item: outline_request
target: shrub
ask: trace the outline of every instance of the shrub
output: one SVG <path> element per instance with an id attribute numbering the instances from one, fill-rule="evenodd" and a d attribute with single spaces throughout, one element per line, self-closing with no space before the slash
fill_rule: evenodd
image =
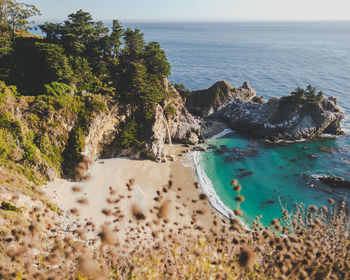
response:
<path id="1" fill-rule="evenodd" d="M 324 94 L 322 91 L 318 91 L 318 93 L 316 88 L 311 86 L 312 85 L 308 85 L 306 89 L 300 88 L 302 87 L 297 87 L 290 95 L 282 98 L 282 100 L 288 102 L 292 101 L 294 103 L 316 103 L 320 102 L 323 98 Z"/>
<path id="2" fill-rule="evenodd" d="M 45 84 L 44 86 L 46 90 L 46 94 L 49 95 L 56 97 L 61 96 L 63 96 L 69 94 L 74 94 L 74 89 L 66 84 L 57 82 L 53 82 L 50 84 Z"/>
<path id="3" fill-rule="evenodd" d="M 170 105 L 167 105 L 164 110 L 166 114 L 172 117 L 174 117 L 176 114 L 176 108 L 175 110 L 174 106 Z"/>
<path id="4" fill-rule="evenodd" d="M 178 91 L 182 98 L 186 98 L 190 96 L 191 95 L 191 91 L 182 84 L 178 83 L 174 83 L 173 85 L 177 91 Z"/>
<path id="5" fill-rule="evenodd" d="M 120 133 L 118 136 L 118 142 L 121 147 L 125 148 L 129 148 L 133 146 L 139 145 L 140 143 L 137 138 L 138 130 L 138 126 L 135 120 L 135 118 L 133 118 L 124 123 L 123 125 Z"/>
<path id="6" fill-rule="evenodd" d="M 21 210 L 15 206 L 8 202 L 4 201 L 2 201 L 0 209 L 7 211 L 11 211 L 19 213 L 21 213 Z"/>

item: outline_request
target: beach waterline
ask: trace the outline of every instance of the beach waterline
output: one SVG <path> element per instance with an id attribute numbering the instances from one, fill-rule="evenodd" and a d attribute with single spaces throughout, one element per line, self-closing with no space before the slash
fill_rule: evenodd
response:
<path id="1" fill-rule="evenodd" d="M 333 189 L 321 183 L 316 177 L 321 174 L 344 177 L 349 180 L 349 174 L 346 161 L 349 154 L 349 138 L 345 137 L 333 139 L 321 138 L 316 141 L 293 143 L 288 144 L 284 143 L 277 144 L 267 143 L 263 140 L 249 139 L 230 130 L 226 130 L 221 133 L 208 139 L 208 144 L 214 145 L 220 149 L 210 149 L 204 152 L 193 152 L 193 158 L 196 169 L 196 173 L 202 189 L 210 198 L 211 205 L 225 217 L 234 216 L 233 211 L 237 206 L 235 199 L 236 194 L 230 183 L 235 177 L 243 187 L 241 194 L 245 197 L 245 201 L 239 206 L 243 213 L 242 221 L 249 226 L 257 216 L 262 215 L 261 221 L 266 227 L 272 219 L 281 217 L 283 207 L 293 212 L 299 203 L 303 203 L 305 207 L 312 205 L 322 206 L 327 204 L 327 199 L 331 197 L 338 201 L 349 200 L 349 192 L 342 189 Z M 319 147 L 328 147 L 334 149 L 334 153 L 321 152 Z"/>

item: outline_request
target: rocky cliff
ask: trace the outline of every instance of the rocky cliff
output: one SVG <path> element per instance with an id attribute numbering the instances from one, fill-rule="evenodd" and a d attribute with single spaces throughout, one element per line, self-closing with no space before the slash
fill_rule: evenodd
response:
<path id="1" fill-rule="evenodd" d="M 118 135 L 120 131 L 115 131 L 114 140 L 110 146 L 108 151 L 105 155 L 110 156 L 125 155 L 137 158 L 144 157 L 159 161 L 168 154 L 164 143 L 183 143 L 194 144 L 198 143 L 201 137 L 199 120 L 193 117 L 189 112 L 184 105 L 184 101 L 178 92 L 167 79 L 165 80 L 168 97 L 161 103 L 156 105 L 154 117 L 151 121 L 144 123 L 141 134 L 142 144 L 126 149 L 119 146 L 118 139 Z"/>
<path id="2" fill-rule="evenodd" d="M 341 121 L 345 118 L 344 110 L 339 106 L 336 98 L 330 97 L 315 103 L 300 103 L 286 102 L 282 99 L 272 98 L 267 102 L 261 104 L 256 102 L 236 100 L 217 113 L 218 118 L 228 124 L 231 128 L 254 136 L 268 139 L 272 141 L 284 140 L 291 141 L 306 139 L 312 139 L 324 133 L 328 133 L 337 135 L 343 133 L 341 127 Z"/>
<path id="3" fill-rule="evenodd" d="M 231 85 L 224 81 L 218 81 L 209 88 L 208 89 L 200 90 L 193 91 L 186 101 L 186 106 L 190 112 L 194 114 L 205 118 L 218 111 L 234 100 L 240 100 L 249 101 L 256 97 L 256 93 L 254 89 L 252 89 L 246 81 L 241 87 L 237 88 L 232 87 Z"/>
<path id="4" fill-rule="evenodd" d="M 200 136 L 200 129 L 199 122 L 188 112 L 180 95 L 166 79 L 167 97 L 163 102 L 156 105 L 154 117 L 147 121 L 138 117 L 139 106 L 119 102 L 112 97 L 97 95 L 76 96 L 69 94 L 58 96 L 18 96 L 14 87 L 8 87 L 0 81 L 0 157 L 1 165 L 13 170 L 17 170 L 23 175 L 37 184 L 65 175 L 71 176 L 77 163 L 85 156 L 93 160 L 102 156 L 109 157 L 124 155 L 135 157 L 145 157 L 160 161 L 167 153 L 164 143 L 173 141 L 183 143 L 197 143 Z M 134 141 L 127 148 L 121 144 L 121 133 L 129 137 L 125 130 L 126 126 L 130 120 L 136 120 L 137 129 L 132 136 Z"/>
<path id="5" fill-rule="evenodd" d="M 255 90 L 251 88 L 246 81 L 242 87 L 236 89 L 224 81 L 221 81 L 216 83 L 208 89 L 193 92 L 186 102 L 189 111 L 208 119 L 219 120 L 225 123 L 233 129 L 253 136 L 268 139 L 272 141 L 280 141 L 278 140 L 292 141 L 304 139 L 311 139 L 326 133 L 338 135 L 343 133 L 341 126 L 341 122 L 345 116 L 344 110 L 339 106 L 336 98 L 332 97 L 326 98 L 314 96 L 308 99 L 297 99 L 292 96 L 280 98 L 272 98 L 265 103 L 262 97 L 257 96 Z"/>

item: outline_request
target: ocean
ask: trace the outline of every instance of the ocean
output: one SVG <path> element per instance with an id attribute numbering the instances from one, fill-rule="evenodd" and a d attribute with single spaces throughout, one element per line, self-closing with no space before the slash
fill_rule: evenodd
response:
<path id="1" fill-rule="evenodd" d="M 325 92 L 326 96 L 336 96 L 340 104 L 346 111 L 347 117 L 343 124 L 344 130 L 349 134 L 350 122 L 349 118 L 350 106 L 350 22 L 232 22 L 228 23 L 129 23 L 124 26 L 141 29 L 144 33 L 146 41 L 159 41 L 172 66 L 171 81 L 183 84 L 190 89 L 200 89 L 209 87 L 218 80 L 224 80 L 237 87 L 246 81 L 261 95 L 266 98 L 287 95 L 297 87 L 305 87 L 310 84 Z M 299 203 L 306 205 L 327 205 L 327 199 L 331 197 L 338 201 L 345 199 L 349 202 L 350 191 L 333 189 L 321 183 L 316 176 L 324 174 L 350 179 L 350 138 L 346 136 L 333 139 L 323 138 L 314 141 L 289 144 L 273 144 L 241 135 L 236 132 L 230 132 L 217 139 L 210 140 L 209 143 L 225 147 L 228 153 L 218 154 L 213 150 L 198 152 L 194 155 L 201 187 L 212 196 L 211 202 L 217 210 L 227 215 L 239 206 L 234 199 L 236 195 L 229 182 L 236 177 L 242 185 L 241 195 L 245 196 L 245 201 L 240 205 L 245 223 L 251 224 L 256 216 L 262 215 L 261 220 L 265 226 L 274 218 L 280 218 L 282 207 L 294 212 Z M 252 155 L 236 160 L 231 156 L 234 151 L 248 149 L 254 151 Z M 333 153 L 321 151 L 321 147 L 333 148 Z M 314 154 L 318 158 L 311 158 L 309 154 Z"/>

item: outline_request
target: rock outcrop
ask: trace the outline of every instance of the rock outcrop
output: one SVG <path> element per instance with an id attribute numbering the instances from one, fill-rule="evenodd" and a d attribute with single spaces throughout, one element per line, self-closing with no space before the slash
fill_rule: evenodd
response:
<path id="1" fill-rule="evenodd" d="M 92 160 L 99 158 L 104 146 L 109 145 L 114 139 L 115 132 L 118 131 L 118 126 L 119 122 L 118 117 L 118 107 L 115 105 L 111 105 L 108 111 L 103 114 L 98 115 L 92 122 L 89 127 L 88 134 L 85 139 L 85 146 L 82 152 L 82 155 L 86 156 Z"/>
<path id="2" fill-rule="evenodd" d="M 319 180 L 325 184 L 334 188 L 344 188 L 350 190 L 350 181 L 343 179 L 345 178 L 340 177 L 322 176 L 324 177 L 319 177 Z"/>
<path id="3" fill-rule="evenodd" d="M 272 98 L 266 103 L 260 103 L 239 100 L 235 100 L 223 109 L 217 113 L 217 117 L 226 123 L 233 129 L 258 137 L 265 138 L 274 141 L 282 140 L 291 141 L 306 139 L 311 139 L 321 135 L 322 133 L 339 134 L 343 134 L 340 123 L 345 118 L 344 110 L 339 106 L 336 98 L 331 97 L 329 98 L 324 98 L 320 101 L 315 103 L 299 102 L 294 103 L 282 98 Z"/>
<path id="4" fill-rule="evenodd" d="M 200 90 L 193 91 L 186 101 L 186 107 L 190 112 L 194 114 L 205 118 L 218 111 L 219 111 L 234 100 L 251 101 L 256 95 L 255 90 L 251 88 L 246 81 L 241 87 L 237 88 L 232 87 L 231 85 L 224 81 L 218 81 L 208 89 Z"/>
<path id="5" fill-rule="evenodd" d="M 141 139 L 142 144 L 138 146 L 127 148 L 120 147 L 118 139 L 118 135 L 122 130 L 115 126 L 114 134 L 109 132 L 113 125 L 113 120 L 105 116 L 107 123 L 100 125 L 104 128 L 99 132 L 96 132 L 99 140 L 95 140 L 95 145 L 89 145 L 97 147 L 109 143 L 107 150 L 104 152 L 104 156 L 113 157 L 120 155 L 125 156 L 130 156 L 134 158 L 147 158 L 159 161 L 168 154 L 164 144 L 174 142 L 181 143 L 196 144 L 201 137 L 199 120 L 194 118 L 188 111 L 184 105 L 184 101 L 176 89 L 171 84 L 168 80 L 165 80 L 166 89 L 168 93 L 168 98 L 155 106 L 153 119 L 149 121 L 139 120 L 142 124 Z M 137 108 L 133 108 L 127 115 L 127 119 L 132 115 L 137 115 Z M 114 119 L 122 113 L 117 113 Z M 95 127 L 99 127 L 97 124 Z"/>
<path id="6" fill-rule="evenodd" d="M 308 140 L 321 135 L 323 133 L 338 135 L 343 134 L 340 123 L 345 117 L 344 110 L 339 106 L 336 97 L 320 98 L 316 97 L 309 100 L 302 99 L 298 100 L 291 96 L 280 98 L 272 98 L 265 103 L 262 96 L 257 96 L 255 90 L 251 88 L 246 81 L 242 87 L 236 89 L 224 81 L 219 81 L 207 89 L 201 90 L 193 91 L 186 101 L 186 108 L 193 114 L 201 117 L 205 119 L 222 121 L 232 129 L 251 135 L 255 137 L 264 138 L 275 142 L 280 140 L 291 141 L 306 139 Z"/>
<path id="7" fill-rule="evenodd" d="M 200 129 L 199 120 L 194 118 L 185 107 L 182 99 L 180 95 L 170 82 L 166 81 L 167 85 L 167 90 L 171 96 L 169 99 L 165 100 L 163 105 L 158 104 L 156 107 L 154 121 L 151 127 L 151 136 L 146 144 L 146 151 L 144 151 L 149 157 L 158 160 L 167 154 L 164 144 L 173 142 L 193 144 L 197 144 L 201 136 Z"/>

